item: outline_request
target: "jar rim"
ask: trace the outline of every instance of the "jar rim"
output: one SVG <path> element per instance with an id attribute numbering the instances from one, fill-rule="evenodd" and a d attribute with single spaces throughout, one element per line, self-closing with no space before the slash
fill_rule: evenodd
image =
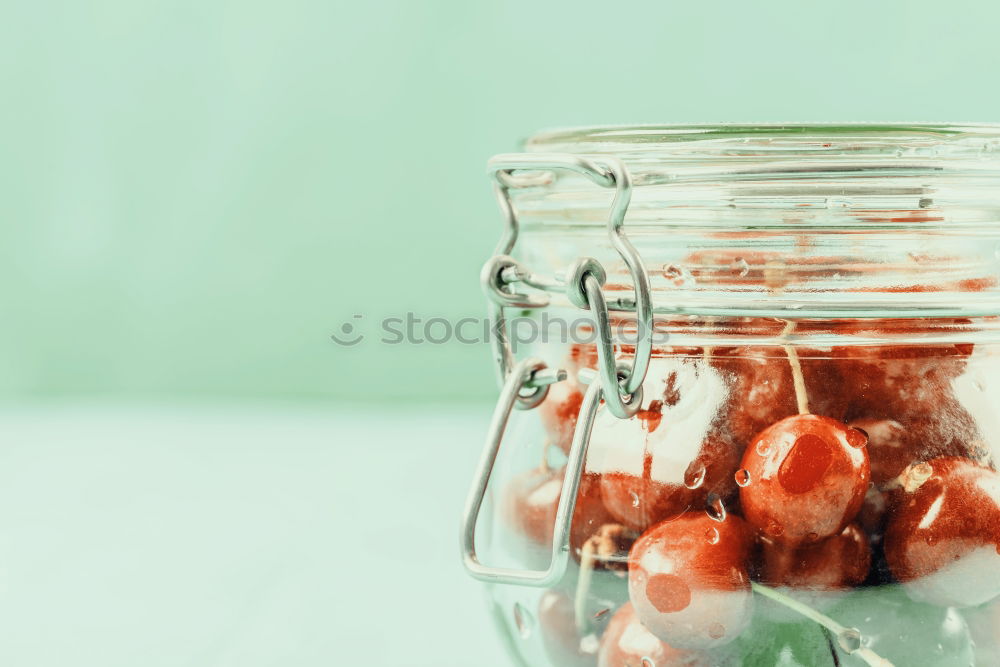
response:
<path id="1" fill-rule="evenodd" d="M 867 206 L 868 184 L 878 181 L 881 193 L 903 193 L 906 188 L 946 189 L 956 184 L 962 191 L 954 197 L 966 203 L 1000 205 L 997 184 L 1000 179 L 1000 123 L 853 123 L 831 124 L 809 123 L 726 123 L 705 125 L 683 124 L 601 126 L 546 130 L 531 136 L 523 146 L 530 153 L 568 153 L 594 157 L 609 156 L 622 161 L 630 172 L 635 187 L 682 186 L 737 187 L 738 193 L 717 190 L 709 196 L 746 195 L 760 190 L 753 184 L 792 184 L 801 191 L 817 183 L 833 184 L 835 192 L 844 183 L 849 193 L 862 195 L 861 205 Z M 832 189 L 823 185 L 812 194 Z M 748 190 L 736 183 L 749 183 Z"/>
<path id="2" fill-rule="evenodd" d="M 1000 152 L 1000 123 L 971 122 L 955 123 L 920 122 L 879 123 L 861 122 L 828 123 L 776 122 L 752 123 L 733 122 L 710 124 L 653 124 L 584 126 L 543 130 L 530 136 L 524 144 L 529 151 L 597 152 L 604 153 L 626 150 L 659 150 L 678 156 L 760 154 L 763 150 L 770 154 L 793 153 L 797 155 L 814 151 L 829 154 L 840 150 L 854 152 L 862 148 L 866 154 L 889 148 L 897 157 L 899 148 L 915 151 L 932 147 L 962 153 L 972 150 L 980 155 Z"/>

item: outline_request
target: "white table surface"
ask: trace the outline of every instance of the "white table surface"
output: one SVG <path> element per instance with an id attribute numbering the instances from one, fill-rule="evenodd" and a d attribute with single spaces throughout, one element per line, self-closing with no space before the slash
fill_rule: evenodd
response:
<path id="1" fill-rule="evenodd" d="M 481 590 L 462 571 L 457 554 L 457 519 L 488 420 L 490 406 L 429 409 L 385 407 L 361 409 L 251 405 L 212 407 L 63 405 L 0 407 L 0 665 L 7 667 L 297 667 L 355 665 L 500 667 L 509 664 L 488 620 Z"/>

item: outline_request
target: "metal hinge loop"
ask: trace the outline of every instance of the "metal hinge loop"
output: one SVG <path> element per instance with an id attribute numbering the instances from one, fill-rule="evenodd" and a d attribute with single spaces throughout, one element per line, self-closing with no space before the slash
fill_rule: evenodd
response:
<path id="1" fill-rule="evenodd" d="M 492 583 L 550 587 L 562 579 L 568 566 L 571 524 L 597 409 L 602 400 L 603 388 L 599 382 L 592 383 L 584 396 L 565 467 L 561 494 L 556 513 L 549 565 L 545 570 L 531 570 L 493 567 L 482 564 L 477 556 L 475 544 L 476 525 L 510 415 L 520 392 L 532 376 L 545 368 L 545 364 L 538 359 L 528 358 L 518 363 L 506 379 L 494 412 L 484 449 L 463 511 L 460 538 L 460 544 L 464 566 L 473 578 Z"/>
<path id="2" fill-rule="evenodd" d="M 603 268 L 597 260 L 584 257 L 577 261 L 571 269 L 566 293 L 570 301 L 582 308 L 592 311 L 597 338 L 598 368 L 606 402 L 610 411 L 617 417 L 623 419 L 631 417 L 639 410 L 643 399 L 642 385 L 630 392 L 627 385 L 628 378 L 632 376 L 639 364 L 638 352 L 633 366 L 616 361 L 609 312 L 602 288 L 606 275 Z"/>
<path id="3" fill-rule="evenodd" d="M 517 261 L 506 255 L 496 255 L 485 264 L 481 273 L 481 285 L 488 298 L 488 313 L 492 328 L 491 343 L 498 380 L 501 387 L 505 383 L 515 362 L 504 308 L 530 308 L 543 307 L 548 304 L 548 296 L 544 294 L 528 295 L 515 293 L 509 288 L 508 276 L 524 274 L 524 269 Z M 547 385 L 565 379 L 565 371 L 539 371 L 532 378 L 530 388 L 534 390 L 531 394 L 518 396 L 516 406 L 520 409 L 527 409 L 535 406 L 544 398 Z"/>

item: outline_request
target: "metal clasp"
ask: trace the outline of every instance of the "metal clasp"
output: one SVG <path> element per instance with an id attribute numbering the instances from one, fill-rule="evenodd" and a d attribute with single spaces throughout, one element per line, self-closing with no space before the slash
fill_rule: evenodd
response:
<path id="1" fill-rule="evenodd" d="M 597 409 L 604 398 L 610 411 L 621 419 L 634 415 L 642 401 L 642 386 L 650 361 L 653 337 L 650 285 L 642 260 L 623 232 L 624 219 L 631 198 L 632 182 L 624 163 L 614 158 L 592 159 L 570 154 L 518 154 L 497 156 L 489 161 L 488 170 L 495 182 L 494 189 L 505 220 L 505 230 L 494 255 L 483 268 L 481 282 L 490 302 L 490 313 L 494 323 L 493 351 L 501 393 L 493 415 L 487 440 L 462 516 L 461 547 L 465 567 L 473 577 L 487 582 L 548 587 L 563 578 L 568 564 L 570 527 Z M 521 294 L 512 289 L 513 283 L 522 283 L 540 290 L 564 289 L 572 303 L 593 312 L 599 339 L 598 352 L 601 381 L 591 383 L 583 399 L 565 469 L 555 521 L 550 562 L 545 571 L 490 567 L 479 562 L 475 547 L 476 524 L 512 409 L 531 409 L 544 400 L 550 384 L 566 379 L 565 371 L 551 371 L 537 358 L 515 363 L 504 312 L 505 308 L 540 308 L 549 304 L 548 294 Z M 601 187 L 615 188 L 607 226 L 609 239 L 627 267 L 634 283 L 637 324 L 636 356 L 631 365 L 615 362 L 607 302 L 602 289 L 607 276 L 597 260 L 583 257 L 570 271 L 568 280 L 548 279 L 533 275 L 510 256 L 518 237 L 518 217 L 510 196 L 511 188 L 546 186 L 554 181 L 554 170 L 567 170 L 582 174 Z"/>
<path id="2" fill-rule="evenodd" d="M 642 401 L 642 384 L 649 366 L 653 341 L 653 317 L 650 282 L 641 258 L 623 231 L 625 215 L 631 200 L 632 184 L 630 173 L 622 161 L 615 158 L 589 158 L 573 154 L 501 154 L 488 161 L 488 171 L 495 181 L 494 190 L 506 224 L 495 255 L 483 268 L 482 283 L 491 303 L 490 315 L 494 323 L 493 348 L 499 383 L 505 382 L 513 363 L 513 355 L 506 329 L 504 307 L 537 308 L 549 304 L 547 295 L 534 296 L 516 293 L 509 287 L 514 281 L 543 288 L 564 288 L 569 299 L 579 307 L 593 311 L 599 339 L 598 351 L 601 379 L 610 411 L 621 419 L 635 415 Z M 607 225 L 609 239 L 626 266 L 633 281 L 637 329 L 636 354 L 630 367 L 615 362 L 607 304 L 601 290 L 607 274 L 596 259 L 582 257 L 571 270 L 567 281 L 546 280 L 533 275 L 509 256 L 516 243 L 519 231 L 518 216 L 510 196 L 511 188 L 536 187 L 552 184 L 554 170 L 566 170 L 582 174 L 601 187 L 615 188 Z M 538 381 L 556 381 L 541 376 Z"/>
<path id="3" fill-rule="evenodd" d="M 484 291 L 489 298 L 489 308 L 488 312 L 492 330 L 491 341 L 498 381 L 502 386 L 510 377 L 515 361 L 507 329 L 505 307 L 530 308 L 543 307 L 549 303 L 546 295 L 525 295 L 512 292 L 509 287 L 513 276 L 523 275 L 523 269 L 519 263 L 508 255 L 495 255 L 485 264 L 481 273 L 481 281 Z M 543 389 L 548 385 L 565 378 L 565 372 L 546 372 L 541 370 L 533 375 L 526 388 L 534 388 L 534 393 L 525 396 L 518 393 L 516 407 L 520 409 L 529 409 L 540 403 L 544 394 Z"/>
<path id="4" fill-rule="evenodd" d="M 460 540 L 463 563 L 470 575 L 477 579 L 492 583 L 548 587 L 562 579 L 568 566 L 571 522 L 597 409 L 601 401 L 603 390 L 601 383 L 593 382 L 585 393 L 565 468 L 561 494 L 556 513 L 549 565 L 545 570 L 532 570 L 492 567 L 481 563 L 476 553 L 475 538 L 477 521 L 511 412 L 522 389 L 534 374 L 546 368 L 544 362 L 529 357 L 516 365 L 505 382 L 492 418 L 485 446 L 463 511 Z"/>

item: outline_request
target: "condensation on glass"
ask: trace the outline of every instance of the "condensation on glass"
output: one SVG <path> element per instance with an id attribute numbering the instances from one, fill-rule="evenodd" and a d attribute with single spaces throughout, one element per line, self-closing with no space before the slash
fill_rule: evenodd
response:
<path id="1" fill-rule="evenodd" d="M 491 165 L 506 231 L 482 278 L 502 333 L 493 349 L 504 391 L 465 515 L 463 555 L 470 572 L 487 582 L 491 611 L 515 665 L 666 667 L 672 665 L 1000 665 L 1000 266 L 1000 125 L 623 127 L 547 132 L 529 139 L 522 154 L 500 156 Z"/>

